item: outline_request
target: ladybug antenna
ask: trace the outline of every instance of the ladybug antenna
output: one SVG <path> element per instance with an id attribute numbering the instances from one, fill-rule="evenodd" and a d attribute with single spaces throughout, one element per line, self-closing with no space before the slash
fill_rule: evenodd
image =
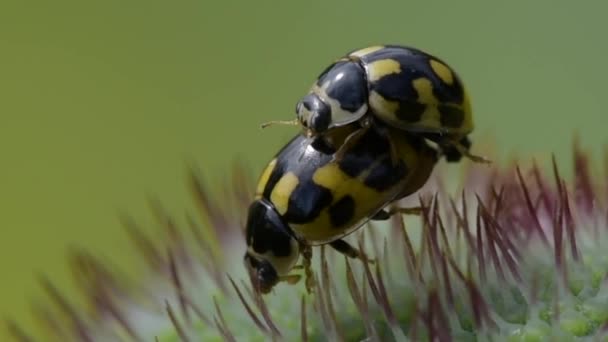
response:
<path id="1" fill-rule="evenodd" d="M 299 123 L 297 119 L 292 119 L 294 120 L 275 120 L 266 122 L 262 124 L 261 125 L 262 130 L 263 129 L 269 126 L 274 125 L 299 125 Z"/>

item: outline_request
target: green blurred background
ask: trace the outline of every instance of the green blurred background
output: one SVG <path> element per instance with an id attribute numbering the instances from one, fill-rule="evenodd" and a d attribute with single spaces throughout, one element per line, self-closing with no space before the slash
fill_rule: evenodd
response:
<path id="1" fill-rule="evenodd" d="M 61 288 L 72 289 L 64 256 L 69 246 L 79 245 L 108 257 L 128 270 L 137 263 L 117 217 L 121 210 L 146 223 L 151 217 L 145 199 L 157 195 L 172 213 L 181 214 L 191 199 L 185 184 L 186 162 L 198 162 L 209 180 L 221 180 L 237 157 L 249 162 L 255 176 L 266 161 L 296 130 L 292 127 L 276 127 L 261 132 L 258 125 L 267 120 L 292 118 L 296 101 L 307 90 L 316 75 L 335 58 L 352 49 L 379 43 L 407 44 L 425 49 L 443 58 L 458 70 L 471 91 L 477 127 L 473 140 L 490 137 L 497 142 L 499 155 L 541 156 L 547 160 L 553 151 L 560 161 L 569 162 L 573 133 L 579 131 L 584 145 L 598 150 L 606 141 L 606 111 L 601 99 L 606 99 L 607 2 L 541 1 L 323 1 L 156 1 L 1 1 L 0 13 L 0 317 L 14 317 L 31 328 L 30 301 L 44 298 L 36 279 L 38 273 L 49 275 Z"/>

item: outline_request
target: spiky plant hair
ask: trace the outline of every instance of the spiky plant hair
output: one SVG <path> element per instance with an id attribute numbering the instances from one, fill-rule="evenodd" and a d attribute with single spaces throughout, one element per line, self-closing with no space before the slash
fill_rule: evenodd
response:
<path id="1" fill-rule="evenodd" d="M 88 300 L 86 308 L 78 308 L 69 302 L 72 294 L 63 293 L 46 278 L 42 282 L 55 306 L 36 306 L 35 311 L 49 335 L 43 340 L 77 341 L 264 341 L 268 340 L 307 341 L 343 340 L 348 341 L 412 340 L 417 341 L 537 341 L 605 338 L 608 327 L 608 287 L 606 281 L 608 269 L 608 187 L 592 175 L 588 155 L 574 146 L 574 179 L 568 183 L 560 174 L 554 159 L 551 172 L 543 172 L 536 164 L 523 168 L 515 164 L 505 167 L 472 165 L 463 172 L 464 180 L 458 187 L 447 187 L 440 169 L 419 193 L 403 201 L 403 205 L 422 205 L 422 216 L 413 218 L 393 217 L 390 223 L 368 225 L 348 238 L 377 259 L 373 265 L 347 259 L 329 249 L 316 247 L 314 263 L 317 284 L 313 295 L 306 294 L 302 284 L 294 286 L 281 284 L 271 294 L 262 297 L 254 291 L 242 263 L 244 249 L 243 222 L 253 186 L 246 167 L 236 167 L 225 191 L 229 195 L 221 201 L 200 180 L 200 171 L 192 170 L 191 184 L 198 211 L 180 223 L 155 201 L 152 206 L 162 233 L 151 238 L 132 220 L 124 218 L 126 230 L 140 254 L 147 262 L 147 273 L 141 278 L 125 282 L 126 277 L 85 251 L 75 251 L 70 258 L 75 276 Z M 19 341 L 34 341 L 26 329 L 10 321 L 8 327 Z"/>

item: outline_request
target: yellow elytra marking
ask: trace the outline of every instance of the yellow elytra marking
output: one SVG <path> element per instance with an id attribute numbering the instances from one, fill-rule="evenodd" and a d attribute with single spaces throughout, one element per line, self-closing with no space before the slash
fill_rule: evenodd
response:
<path id="1" fill-rule="evenodd" d="M 378 80 L 387 75 L 392 74 L 397 74 L 401 72 L 401 66 L 399 62 L 395 60 L 391 59 L 384 59 L 376 61 L 369 63 L 368 68 L 368 81 L 373 82 Z"/>
<path id="2" fill-rule="evenodd" d="M 270 176 L 276 165 L 277 161 L 276 157 L 269 163 L 262 173 L 258 181 L 257 187 L 256 190 L 255 195 L 256 199 L 261 197 L 263 193 Z"/>
<path id="3" fill-rule="evenodd" d="M 274 204 L 275 208 L 280 215 L 284 215 L 287 211 L 290 197 L 295 188 L 299 183 L 299 179 L 293 172 L 289 172 L 284 174 L 281 178 L 276 184 L 271 194 L 270 199 L 273 204 Z"/>
<path id="4" fill-rule="evenodd" d="M 451 70 L 445 65 L 437 60 L 431 59 L 430 61 L 430 65 L 435 74 L 445 83 L 448 85 L 452 85 L 454 81 L 454 76 Z"/>
<path id="5" fill-rule="evenodd" d="M 372 46 L 370 47 L 364 48 L 353 52 L 348 55 L 351 56 L 362 57 L 373 52 L 380 50 L 384 48 L 384 46 Z"/>
<path id="6" fill-rule="evenodd" d="M 415 79 L 412 84 L 418 95 L 418 99 L 417 102 L 425 104 L 436 105 L 440 102 L 434 97 L 432 83 L 428 78 L 420 77 L 422 78 Z"/>
<path id="7" fill-rule="evenodd" d="M 371 109 L 373 109 L 378 118 L 384 122 L 388 123 L 392 125 L 397 125 L 398 128 L 402 121 L 396 117 L 396 113 L 400 107 L 398 102 L 386 100 L 383 96 L 379 94 L 375 91 L 371 91 L 369 98 L 369 105 Z"/>
<path id="8" fill-rule="evenodd" d="M 345 196 L 351 196 L 355 202 L 354 211 L 348 221 L 341 227 L 334 227 L 330 219 L 329 210 L 330 206 L 325 207 L 313 221 L 305 224 L 299 225 L 291 224 L 292 228 L 306 239 L 315 242 L 319 242 L 331 239 L 349 232 L 353 229 L 359 226 L 356 224 L 367 218 L 368 214 L 384 206 L 400 187 L 397 186 L 384 192 L 380 192 L 365 185 L 363 181 L 378 163 L 371 163 L 370 168 L 363 172 L 356 178 L 352 178 L 341 170 L 337 164 L 332 163 L 319 168 L 313 175 L 313 181 L 318 185 L 331 190 L 333 201 L 331 204 L 334 204 Z"/>
<path id="9" fill-rule="evenodd" d="M 333 189 L 336 184 L 342 184 L 347 181 L 352 180 L 352 178 L 339 169 L 338 164 L 334 163 L 330 163 L 316 170 L 313 175 L 313 181 L 317 184 L 325 187 L 329 189 Z"/>
<path id="10" fill-rule="evenodd" d="M 398 102 L 391 101 L 387 100 L 381 95 L 375 91 L 371 91 L 369 98 L 370 107 L 374 108 L 378 113 L 375 114 L 384 115 L 382 114 L 390 115 L 398 110 L 399 106 Z"/>

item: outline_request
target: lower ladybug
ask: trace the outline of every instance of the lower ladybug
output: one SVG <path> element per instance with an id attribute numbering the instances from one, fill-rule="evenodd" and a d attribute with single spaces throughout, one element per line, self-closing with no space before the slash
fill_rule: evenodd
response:
<path id="1" fill-rule="evenodd" d="M 254 201 L 249 208 L 246 226 L 246 237 L 247 249 L 244 259 L 256 286 L 263 293 L 269 293 L 278 282 L 297 283 L 302 275 L 291 273 L 293 269 L 304 267 L 307 291 L 311 291 L 314 283 L 311 269 L 312 247 L 326 244 L 349 257 L 367 260 L 366 255 L 342 239 L 371 220 L 386 220 L 395 212 L 406 213 L 416 212 L 416 208 L 405 208 L 388 211 L 384 208 L 395 201 L 414 193 L 426 183 L 439 157 L 438 151 L 427 144 L 423 138 L 405 134 L 400 130 L 388 127 L 387 134 L 381 134 L 375 130 L 368 130 L 338 160 L 333 156 L 348 136 L 360 128 L 356 123 L 337 128 L 331 136 L 332 141 L 299 134 L 284 146 L 265 168 L 258 182 Z M 296 265 L 301 254 L 304 261 L 300 267 Z M 393 161 L 392 154 L 398 158 Z"/>

